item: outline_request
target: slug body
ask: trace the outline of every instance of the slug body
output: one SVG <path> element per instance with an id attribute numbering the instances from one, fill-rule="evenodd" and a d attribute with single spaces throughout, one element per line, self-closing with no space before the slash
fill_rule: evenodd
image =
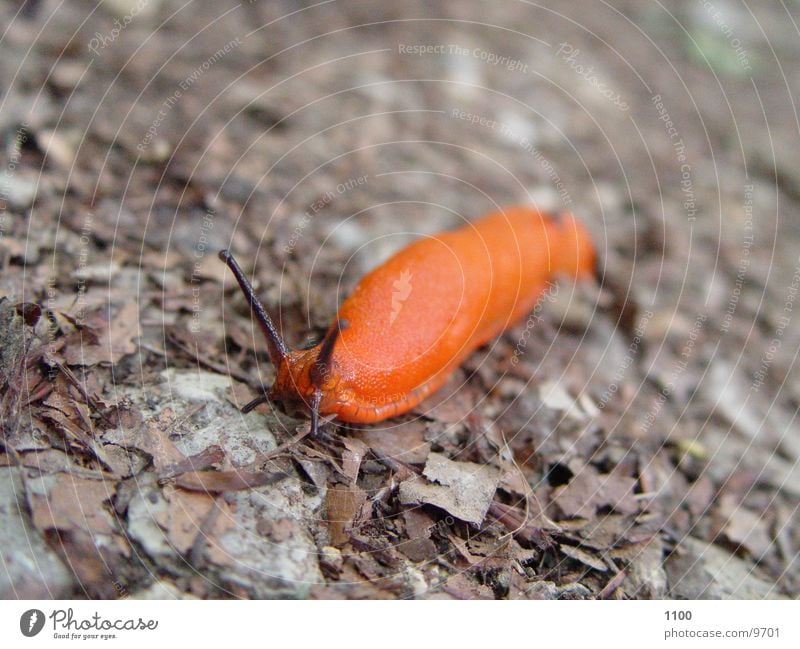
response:
<path id="1" fill-rule="evenodd" d="M 336 320 L 320 345 L 307 350 L 288 351 L 279 339 L 272 346 L 283 346 L 283 354 L 273 355 L 278 374 L 267 398 L 312 409 L 313 428 L 318 415 L 336 415 L 341 421 L 357 423 L 377 422 L 404 413 L 442 386 L 450 374 L 476 349 L 529 314 L 553 275 L 588 276 L 594 272 L 595 252 L 587 230 L 570 213 L 553 216 L 528 206 L 502 209 L 459 229 L 425 237 L 404 248 L 379 267 L 367 274 L 341 306 Z M 232 258 L 223 252 L 220 256 L 231 265 Z"/>

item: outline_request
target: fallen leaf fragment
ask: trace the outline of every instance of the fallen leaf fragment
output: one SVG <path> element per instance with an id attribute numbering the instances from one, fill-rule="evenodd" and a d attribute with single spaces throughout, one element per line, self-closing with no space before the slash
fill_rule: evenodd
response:
<path id="1" fill-rule="evenodd" d="M 354 522 L 358 517 L 366 500 L 367 494 L 361 489 L 355 486 L 350 487 L 336 486 L 328 489 L 326 500 L 328 522 L 330 530 L 332 545 L 337 546 L 342 545 L 350 539 L 350 532 Z"/>
<path id="2" fill-rule="evenodd" d="M 363 442 L 380 458 L 390 458 L 408 464 L 421 464 L 425 462 L 430 450 L 430 443 L 424 441 L 425 425 L 416 425 L 412 422 L 408 426 L 408 430 L 404 430 L 403 435 L 398 435 L 393 429 L 369 429 L 356 431 L 355 436 Z"/>
<path id="3" fill-rule="evenodd" d="M 603 560 L 596 556 L 578 547 L 564 544 L 560 544 L 560 549 L 563 554 L 584 564 L 600 572 L 606 572 L 609 568 Z"/>
<path id="4" fill-rule="evenodd" d="M 133 421 L 122 421 L 115 434 L 111 438 L 107 433 L 106 438 L 119 445 L 136 448 L 151 456 L 157 473 L 161 475 L 167 472 L 186 459 L 182 452 L 178 449 L 170 438 L 169 431 L 174 425 L 174 414 L 170 409 L 166 409 L 157 417 L 148 418 L 143 424 L 137 424 Z"/>
<path id="5" fill-rule="evenodd" d="M 181 554 L 185 553 L 193 548 L 199 537 L 204 540 L 209 537 L 218 538 L 229 527 L 233 524 L 227 506 L 223 500 L 218 501 L 204 494 L 195 493 L 167 487 L 164 492 L 168 502 L 168 507 L 166 513 L 166 519 L 160 522 L 167 533 L 170 544 Z M 227 515 L 220 516 L 220 511 Z M 208 520 L 212 523 L 209 527 Z"/>
<path id="6" fill-rule="evenodd" d="M 431 481 L 439 484 L 424 483 L 416 479 L 409 480 L 400 484 L 399 495 L 401 504 L 429 504 L 441 508 L 460 520 L 480 525 L 484 519 L 493 499 L 500 477 L 500 471 L 494 467 L 465 462 L 456 462 L 439 453 L 430 453 L 423 474 Z"/>
<path id="7" fill-rule="evenodd" d="M 72 340 L 65 352 L 65 359 L 68 365 L 82 365 L 89 366 L 104 362 L 115 364 L 123 357 L 136 351 L 137 346 L 133 339 L 139 336 L 139 306 L 135 299 L 126 303 L 110 317 L 106 306 L 85 319 L 96 333 L 96 340 L 91 340 L 92 336 L 85 334 Z"/>
<path id="8" fill-rule="evenodd" d="M 186 473 L 210 469 L 213 465 L 221 463 L 225 458 L 225 453 L 223 448 L 215 444 L 194 455 L 185 458 L 165 467 L 159 474 L 160 479 L 165 479 L 175 477 Z"/>
<path id="9" fill-rule="evenodd" d="M 759 514 L 737 504 L 733 497 L 726 495 L 720 499 L 719 510 L 718 514 L 723 518 L 724 522 L 722 533 L 731 543 L 745 549 L 757 560 L 765 556 L 772 549 L 773 542 L 770 536 L 767 521 Z"/>
<path id="10" fill-rule="evenodd" d="M 288 476 L 288 474 L 281 472 L 258 471 L 239 469 L 222 471 L 207 470 L 201 471 L 191 471 L 181 474 L 175 479 L 174 484 L 179 487 L 191 491 L 210 493 L 221 493 L 231 491 L 238 491 L 250 489 L 274 483 Z"/>
<path id="11" fill-rule="evenodd" d="M 69 474 L 59 474 L 55 480 L 43 478 L 41 482 L 44 489 L 37 489 L 29 496 L 34 525 L 41 530 L 55 529 L 66 530 L 78 529 L 94 534 L 111 534 L 115 529 L 112 517 L 105 504 L 113 497 L 116 489 L 116 481 L 77 478 Z"/>
<path id="12" fill-rule="evenodd" d="M 600 474 L 592 465 L 586 465 L 573 477 L 567 485 L 557 487 L 553 493 L 553 501 L 568 518 L 576 517 L 591 518 L 596 514 L 597 508 L 608 506 L 620 513 L 629 514 L 638 511 L 638 505 L 633 492 L 637 481 L 633 478 L 612 473 L 608 474 Z"/>
<path id="13" fill-rule="evenodd" d="M 494 595 L 491 589 L 487 586 L 476 582 L 463 573 L 459 573 L 448 578 L 444 586 L 444 590 L 453 597 L 464 600 L 478 599 L 479 600 L 494 599 Z"/>
<path id="14" fill-rule="evenodd" d="M 428 513 L 419 509 L 408 509 L 403 512 L 403 518 L 408 539 L 397 546 L 398 550 L 414 562 L 433 560 L 438 554 L 436 546 L 430 537 L 432 532 L 436 527 L 436 522 Z"/>

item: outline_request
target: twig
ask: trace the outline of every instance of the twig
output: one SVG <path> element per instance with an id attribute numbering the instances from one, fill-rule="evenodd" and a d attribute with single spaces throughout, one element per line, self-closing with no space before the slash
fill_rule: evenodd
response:
<path id="1" fill-rule="evenodd" d="M 172 334 L 169 334 L 167 338 L 169 342 L 177 347 L 192 358 L 200 365 L 224 375 L 228 375 L 258 391 L 263 391 L 263 385 L 258 381 L 246 374 L 237 370 L 205 358 L 202 358 L 197 351 L 193 351 L 181 341 Z"/>
<path id="2" fill-rule="evenodd" d="M 598 599 L 609 599 L 620 586 L 626 577 L 626 574 L 624 570 L 620 570 L 617 574 L 613 576 L 602 590 L 598 594 Z"/>
<path id="3" fill-rule="evenodd" d="M 201 525 L 189 551 L 189 561 L 192 566 L 198 567 L 202 558 L 202 553 L 207 539 L 214 527 L 221 511 L 220 501 L 224 501 L 224 496 L 220 495 L 213 500 L 211 509 Z"/>

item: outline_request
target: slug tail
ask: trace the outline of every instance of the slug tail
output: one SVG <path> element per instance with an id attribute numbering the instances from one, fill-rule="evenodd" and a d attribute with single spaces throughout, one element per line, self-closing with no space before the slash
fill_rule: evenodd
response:
<path id="1" fill-rule="evenodd" d="M 586 226 L 571 213 L 566 212 L 559 215 L 553 222 L 556 238 L 560 240 L 559 244 L 552 249 L 558 251 L 554 253 L 551 263 L 554 272 L 567 274 L 574 277 L 581 278 L 595 277 L 597 265 L 597 256 L 593 240 Z"/>

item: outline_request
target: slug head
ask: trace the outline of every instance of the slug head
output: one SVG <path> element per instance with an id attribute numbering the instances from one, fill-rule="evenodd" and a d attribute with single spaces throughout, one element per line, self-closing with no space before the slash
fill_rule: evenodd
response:
<path id="1" fill-rule="evenodd" d="M 231 269 L 243 293 L 267 340 L 270 357 L 276 369 L 276 381 L 267 393 L 258 397 L 243 407 L 244 413 L 269 400 L 280 402 L 286 411 L 309 410 L 311 414 L 311 434 L 317 434 L 320 406 L 327 395 L 332 397 L 332 388 L 336 383 L 333 359 L 333 349 L 341 331 L 349 326 L 345 319 L 336 320 L 320 344 L 308 350 L 289 350 L 238 263 L 227 249 L 219 253 L 220 258 Z"/>
<path id="2" fill-rule="evenodd" d="M 341 331 L 347 328 L 348 324 L 346 320 L 340 319 L 333 324 L 320 344 L 310 349 L 290 351 L 277 368 L 275 382 L 270 390 L 270 398 L 275 401 L 281 401 L 287 409 L 309 407 L 316 397 L 323 400 L 334 392 L 339 379 L 333 359 L 333 349 Z"/>

